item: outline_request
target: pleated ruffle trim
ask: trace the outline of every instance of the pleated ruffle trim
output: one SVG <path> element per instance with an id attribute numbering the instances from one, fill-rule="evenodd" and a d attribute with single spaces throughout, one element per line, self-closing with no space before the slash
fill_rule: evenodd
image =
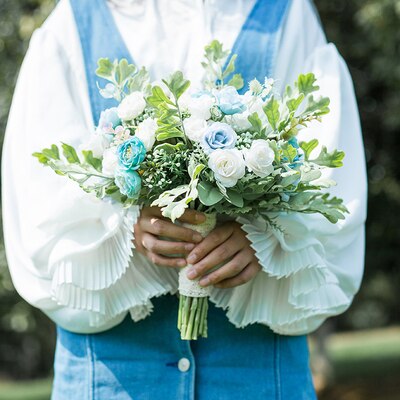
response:
<path id="1" fill-rule="evenodd" d="M 305 334 L 317 328 L 327 317 L 341 313 L 348 307 L 351 301 L 343 292 L 335 275 L 329 270 L 324 258 L 324 249 L 321 243 L 311 237 L 295 238 L 286 233 L 242 218 L 238 219 L 252 244 L 260 263 L 263 268 L 255 278 L 246 284 L 230 289 L 211 288 L 210 300 L 217 306 L 224 309 L 230 322 L 239 328 L 255 323 L 265 324 L 277 333 L 290 335 Z M 127 211 L 122 223 L 113 236 L 109 237 L 101 246 L 86 253 L 63 258 L 55 264 L 52 285 L 53 296 L 58 304 L 90 312 L 90 326 L 99 327 L 122 313 L 129 311 L 132 319 L 137 322 L 151 314 L 153 308 L 151 298 L 167 294 L 175 294 L 178 290 L 178 270 L 156 266 L 139 253 L 133 251 L 133 228 L 139 214 L 138 208 Z"/>

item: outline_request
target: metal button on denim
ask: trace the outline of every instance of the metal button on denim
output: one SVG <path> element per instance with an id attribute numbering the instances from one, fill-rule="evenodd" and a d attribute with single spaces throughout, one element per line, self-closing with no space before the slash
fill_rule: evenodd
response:
<path id="1" fill-rule="evenodd" d="M 185 372 L 189 370 L 190 368 L 190 363 L 189 359 L 185 358 L 181 358 L 178 363 L 178 368 L 181 372 Z"/>

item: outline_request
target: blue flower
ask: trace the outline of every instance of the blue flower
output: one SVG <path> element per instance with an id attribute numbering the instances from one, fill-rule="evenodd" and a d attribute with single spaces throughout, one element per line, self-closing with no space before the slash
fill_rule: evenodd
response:
<path id="1" fill-rule="evenodd" d="M 221 90 L 216 93 L 216 96 L 219 109 L 226 115 L 231 115 L 244 112 L 246 109 L 246 105 L 242 103 L 241 97 L 237 91 L 233 86 L 227 86 Z"/>
<path id="2" fill-rule="evenodd" d="M 201 143 L 205 153 L 208 154 L 215 150 L 220 149 L 230 149 L 234 148 L 237 140 L 237 135 L 230 125 L 224 123 L 216 122 L 208 127 L 202 139 Z"/>
<path id="3" fill-rule="evenodd" d="M 118 147 L 118 161 L 121 168 L 125 170 L 135 170 L 139 168 L 140 163 L 144 160 L 146 153 L 146 149 L 142 141 L 136 137 L 132 137 L 120 145 Z"/>
<path id="4" fill-rule="evenodd" d="M 129 198 L 138 198 L 141 188 L 141 179 L 139 175 L 136 171 L 128 170 L 121 168 L 117 168 L 115 174 L 115 183 L 118 187 L 121 193 Z"/>
<path id="5" fill-rule="evenodd" d="M 117 107 L 113 107 L 103 111 L 100 115 L 99 124 L 99 128 L 105 133 L 113 133 L 113 131 L 117 126 L 121 124 L 121 120 L 118 116 Z"/>

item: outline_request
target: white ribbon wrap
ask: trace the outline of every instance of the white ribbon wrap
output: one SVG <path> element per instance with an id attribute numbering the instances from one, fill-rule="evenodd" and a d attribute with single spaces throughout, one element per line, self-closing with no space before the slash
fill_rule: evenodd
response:
<path id="1" fill-rule="evenodd" d="M 207 287 L 203 287 L 199 285 L 199 279 L 192 280 L 188 278 L 186 274 L 188 270 L 192 265 L 188 264 L 186 267 L 182 268 L 179 272 L 179 293 L 186 296 L 191 297 L 208 297 L 211 292 L 211 286 Z M 216 214 L 206 214 L 206 221 L 203 223 L 198 225 L 183 223 L 182 226 L 189 228 L 201 234 L 202 238 L 206 236 L 215 228 L 216 224 Z"/>

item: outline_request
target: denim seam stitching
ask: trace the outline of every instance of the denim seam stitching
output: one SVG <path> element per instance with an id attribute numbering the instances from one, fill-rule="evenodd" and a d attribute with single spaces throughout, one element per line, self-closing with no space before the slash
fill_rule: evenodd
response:
<path id="1" fill-rule="evenodd" d="M 91 335 L 87 335 L 87 341 L 86 339 L 87 347 L 87 352 L 89 367 L 89 398 L 90 400 L 94 400 L 95 398 L 94 394 L 95 378 L 95 372 L 93 355 Z"/>
<path id="2" fill-rule="evenodd" d="M 276 334 L 274 340 L 274 368 L 275 376 L 276 400 L 281 400 L 281 386 L 280 355 L 280 339 L 279 335 Z"/>

